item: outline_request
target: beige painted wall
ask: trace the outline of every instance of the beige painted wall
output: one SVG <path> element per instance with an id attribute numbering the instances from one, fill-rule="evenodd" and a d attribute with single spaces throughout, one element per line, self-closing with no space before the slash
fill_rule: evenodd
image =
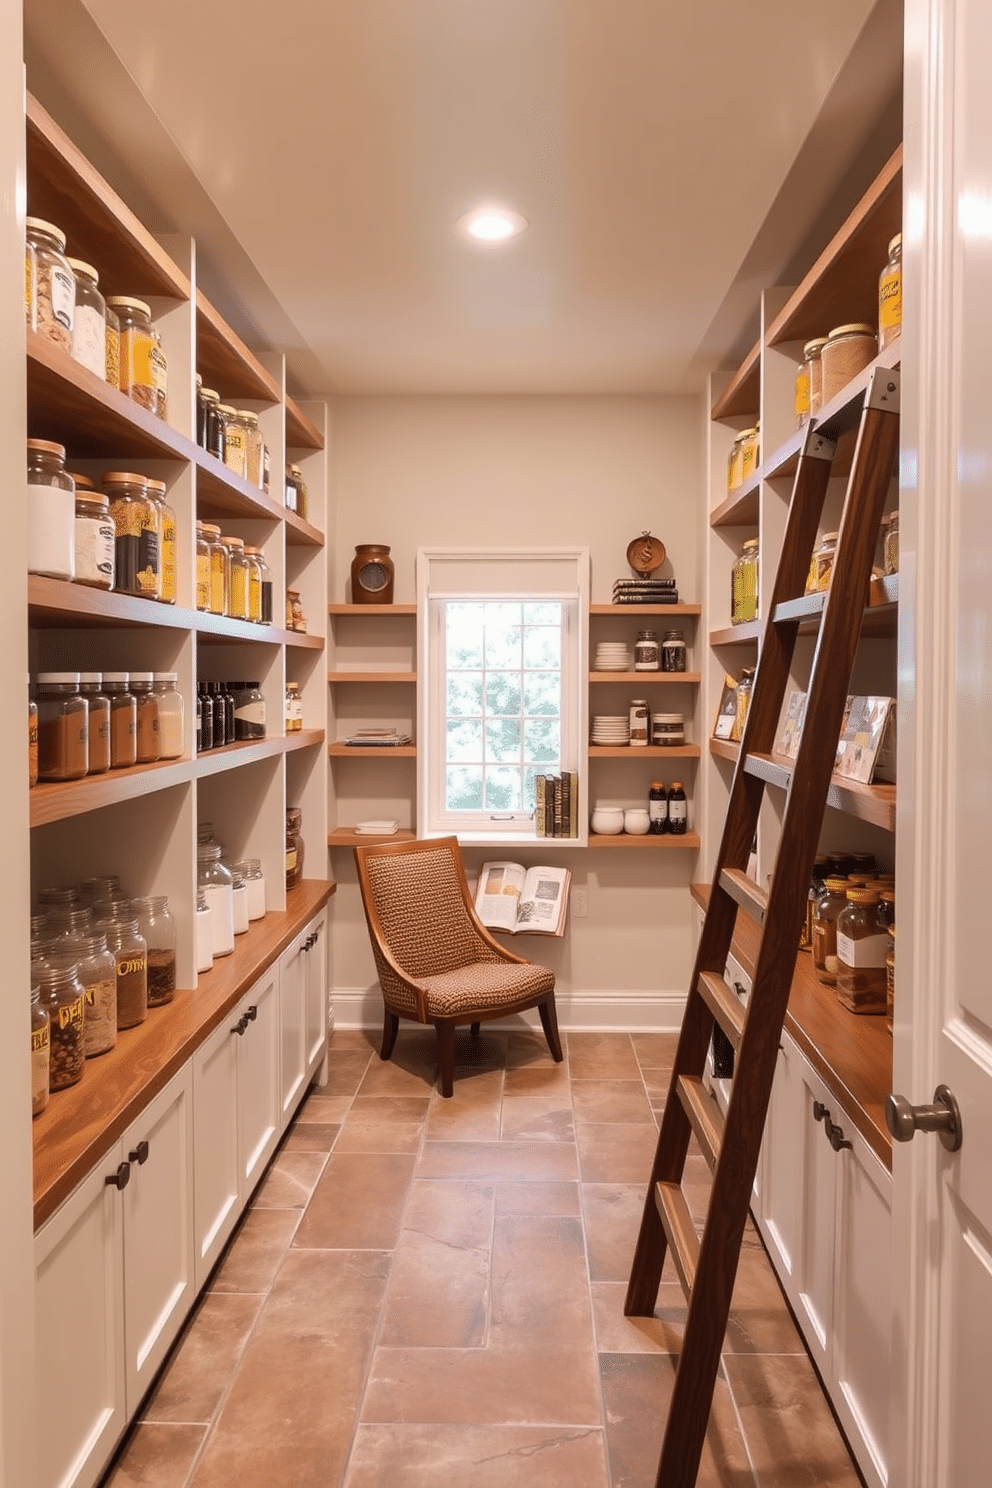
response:
<path id="1" fill-rule="evenodd" d="M 396 602 L 415 599 L 415 554 L 419 545 L 549 541 L 587 545 L 591 552 L 593 602 L 608 602 L 614 577 L 629 575 L 624 556 L 628 541 L 647 527 L 664 541 L 683 600 L 696 601 L 700 593 L 698 541 L 703 495 L 702 409 L 697 398 L 643 397 L 415 397 L 338 399 L 334 403 L 332 463 L 334 527 L 330 590 L 332 600 L 348 599 L 348 572 L 356 543 L 388 542 L 396 565 Z M 589 918 L 574 920 L 565 939 L 549 943 L 530 939 L 520 944 L 557 971 L 561 1020 L 570 1026 L 651 1025 L 676 1016 L 692 964 L 691 908 L 686 886 L 696 874 L 695 854 L 610 850 L 550 850 L 536 848 L 513 852 L 524 861 L 558 861 L 571 867 L 574 884 L 588 888 Z M 350 851 L 333 853 L 331 869 L 340 886 L 334 904 L 333 978 L 339 1023 L 355 1022 L 358 992 L 376 987 Z M 644 766 L 598 765 L 591 794 L 640 798 Z M 398 761 L 383 770 L 383 814 L 400 814 L 403 793 L 414 788 L 414 772 Z M 501 855 L 494 849 L 465 853 L 470 873 L 483 858 Z M 691 794 L 698 766 L 682 761 L 681 773 Z M 381 1005 L 370 991 L 365 1013 L 378 1020 Z"/>

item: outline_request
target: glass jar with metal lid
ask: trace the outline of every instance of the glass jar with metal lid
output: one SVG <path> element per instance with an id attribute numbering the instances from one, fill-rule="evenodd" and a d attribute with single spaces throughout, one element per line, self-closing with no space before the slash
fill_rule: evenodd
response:
<path id="1" fill-rule="evenodd" d="M 222 615 L 227 614 L 229 586 L 229 553 L 221 539 L 220 528 L 213 523 L 202 523 L 202 530 L 208 542 L 210 551 L 210 598 L 209 609 L 211 613 Z"/>
<path id="2" fill-rule="evenodd" d="M 71 344 L 71 354 L 73 359 L 103 381 L 106 373 L 106 309 L 104 297 L 98 290 L 99 276 L 94 266 L 71 257 L 67 261 L 74 275 L 74 313 Z"/>
<path id="3" fill-rule="evenodd" d="M 841 910 L 845 908 L 847 901 L 847 890 L 850 886 L 846 878 L 828 877 L 824 883 L 823 893 L 816 898 L 813 905 L 812 930 L 811 940 L 813 964 L 821 981 L 830 986 L 835 985 L 837 966 L 836 922 Z"/>
<path id="4" fill-rule="evenodd" d="M 115 527 L 115 587 L 117 591 L 144 598 L 159 599 L 161 583 L 160 526 L 159 509 L 148 494 L 146 477 L 136 472 L 106 471 L 101 478 L 102 490 L 109 500 L 110 511 Z"/>
<path id="5" fill-rule="evenodd" d="M 86 1057 L 98 1056 L 115 1047 L 117 1036 L 117 988 L 115 956 L 108 946 L 105 930 L 92 926 L 75 936 L 73 949 L 77 957 L 79 976 L 84 988 L 84 1048 Z"/>
<path id="6" fill-rule="evenodd" d="M 85 990 L 79 978 L 77 962 L 74 953 L 63 954 L 49 948 L 46 954 L 33 964 L 32 973 L 39 987 L 39 1002 L 48 1012 L 50 1020 L 50 1051 L 49 1084 L 53 1092 L 72 1086 L 82 1078 L 85 1060 L 84 1025 Z"/>
<path id="7" fill-rule="evenodd" d="M 728 475 L 727 486 L 728 494 L 733 492 L 741 485 L 743 478 L 743 442 L 747 431 L 742 431 L 735 436 L 728 459 Z"/>
<path id="8" fill-rule="evenodd" d="M 120 323 L 118 315 L 111 305 L 105 305 L 105 347 L 106 351 L 105 380 L 109 386 L 119 390 L 120 384 Z"/>
<path id="9" fill-rule="evenodd" d="M 262 474 L 264 441 L 259 425 L 259 418 L 256 412 L 248 410 L 238 410 L 239 414 L 245 425 L 245 475 L 249 483 L 259 488 L 262 486 Z"/>
<path id="10" fill-rule="evenodd" d="M 53 224 L 35 217 L 26 217 L 25 222 L 26 237 L 35 254 L 35 328 L 38 333 L 66 352 L 71 352 L 75 307 L 75 278 L 65 254 L 66 240 L 64 232 Z"/>
<path id="11" fill-rule="evenodd" d="M 208 611 L 210 607 L 210 545 L 202 522 L 196 521 L 195 575 L 195 606 L 198 611 Z"/>
<path id="12" fill-rule="evenodd" d="M 130 688 L 135 698 L 137 723 L 136 740 L 136 759 L 139 764 L 157 762 L 161 756 L 161 747 L 158 700 L 154 691 L 154 674 L 150 672 L 135 672 L 130 673 Z"/>
<path id="13" fill-rule="evenodd" d="M 305 854 L 305 846 L 302 836 L 302 810 L 298 807 L 286 807 L 286 889 L 289 890 L 297 886 L 302 879 Z"/>
<path id="14" fill-rule="evenodd" d="M 743 543 L 740 557 L 732 570 L 732 623 L 742 623 L 757 618 L 757 606 L 759 566 L 759 538 L 751 538 Z"/>
<path id="15" fill-rule="evenodd" d="M 288 465 L 286 480 L 286 504 L 287 508 L 303 519 L 307 519 L 308 503 L 308 493 L 306 483 L 300 466 L 294 463 Z"/>
<path id="16" fill-rule="evenodd" d="M 172 671 L 153 673 L 153 689 L 158 709 L 160 755 L 161 759 L 178 759 L 183 755 L 184 733 L 184 707 L 183 698 L 177 688 L 178 674 Z"/>
<path id="17" fill-rule="evenodd" d="M 651 743 L 657 747 L 679 747 L 685 744 L 684 715 L 680 713 L 655 713 L 652 718 Z"/>
<path id="18" fill-rule="evenodd" d="M 232 871 L 236 871 L 245 884 L 247 890 L 248 913 L 250 921 L 255 921 L 264 917 L 266 910 L 266 902 L 265 879 L 260 859 L 254 858 L 241 860 L 231 865 Z"/>
<path id="19" fill-rule="evenodd" d="M 289 681 L 286 685 L 285 708 L 285 727 L 286 733 L 302 731 L 303 725 L 303 706 L 298 682 Z"/>
<path id="20" fill-rule="evenodd" d="M 231 874 L 221 861 L 221 846 L 212 842 L 200 842 L 197 849 L 198 890 L 202 893 L 211 912 L 211 951 L 214 958 L 230 954 L 234 948 L 233 899 L 233 882 Z"/>
<path id="21" fill-rule="evenodd" d="M 145 941 L 147 954 L 147 1003 L 149 1008 L 164 1005 L 173 1000 L 176 988 L 177 931 L 166 896 L 146 896 L 132 900 L 131 907 L 137 919 L 139 932 Z"/>
<path id="22" fill-rule="evenodd" d="M 223 461 L 224 450 L 223 423 L 218 412 L 220 401 L 219 395 L 215 390 L 205 387 L 200 389 L 198 397 L 201 414 L 202 437 L 201 441 L 202 447 L 219 459 Z"/>
<path id="23" fill-rule="evenodd" d="M 176 517 L 174 509 L 167 500 L 167 487 L 165 482 L 148 477 L 146 484 L 148 496 L 156 503 L 159 519 L 161 581 L 159 598 L 166 603 L 175 604 L 177 597 L 177 558 Z"/>
<path id="24" fill-rule="evenodd" d="M 80 691 L 88 704 L 88 774 L 104 773 L 111 768 L 111 729 L 110 725 L 111 709 L 109 696 L 102 691 L 102 673 L 80 673 Z"/>
<path id="25" fill-rule="evenodd" d="M 240 863 L 229 863 L 225 864 L 230 873 L 232 880 L 232 915 L 234 932 L 236 936 L 246 933 L 249 928 L 249 910 L 247 885 L 240 871 Z"/>
<path id="26" fill-rule="evenodd" d="M 31 987 L 31 1066 L 32 1116 L 36 1116 L 46 1109 L 50 1094 L 50 1014 L 48 1008 L 41 1005 L 40 996 L 41 992 L 40 983 Z"/>
<path id="27" fill-rule="evenodd" d="M 29 438 L 27 445 L 28 527 L 28 572 L 72 581 L 75 574 L 75 488 L 73 478 L 65 469 L 65 448 L 59 443 Z"/>
<path id="28" fill-rule="evenodd" d="M 258 573 L 260 588 L 260 606 L 259 623 L 264 624 L 273 624 L 273 583 L 272 574 L 265 557 L 264 550 L 257 548 L 245 548 L 258 565 Z"/>
<path id="29" fill-rule="evenodd" d="M 878 343 L 880 351 L 901 335 L 902 311 L 902 273 L 901 262 L 902 246 L 901 233 L 897 233 L 890 241 L 888 247 L 888 260 L 879 278 L 879 334 Z"/>
<path id="30" fill-rule="evenodd" d="M 225 421 L 224 462 L 228 469 L 243 479 L 246 475 L 247 423 L 243 411 L 228 405 L 220 405 Z"/>
<path id="31" fill-rule="evenodd" d="M 741 480 L 742 484 L 752 476 L 758 467 L 760 454 L 760 435 L 759 428 L 756 424 L 754 427 L 744 430 L 741 436 Z"/>
<path id="32" fill-rule="evenodd" d="M 137 919 L 125 908 L 121 908 L 110 917 L 98 921 L 96 928 L 105 932 L 108 947 L 115 957 L 117 1008 L 117 1027 L 121 1030 L 136 1026 L 144 1021 L 147 1015 L 147 945 L 139 931 Z"/>
<path id="33" fill-rule="evenodd" d="M 260 689 L 258 680 L 245 680 L 235 689 L 235 739 L 239 741 L 259 740 L 266 737 L 266 707 L 264 697 Z"/>
<path id="34" fill-rule="evenodd" d="M 104 672 L 103 677 L 103 690 L 110 699 L 111 713 L 111 769 L 132 767 L 136 762 L 137 740 L 137 702 L 129 686 L 130 678 L 127 672 Z"/>
<path id="35" fill-rule="evenodd" d="M 39 713 L 39 776 L 41 780 L 66 781 L 84 778 L 88 770 L 88 705 L 80 690 L 80 674 L 68 672 L 38 673 L 36 688 L 36 697 Z"/>
<path id="36" fill-rule="evenodd" d="M 683 631 L 673 629 L 665 632 L 661 643 L 661 671 L 668 673 L 685 673 L 687 656 Z"/>
<path id="37" fill-rule="evenodd" d="M 243 539 L 223 534 L 221 540 L 228 551 L 229 575 L 228 615 L 233 619 L 248 620 L 248 566 L 245 558 Z"/>
<path id="38" fill-rule="evenodd" d="M 152 362 L 153 337 L 150 306 L 144 300 L 123 296 L 110 296 L 106 304 L 116 313 L 119 323 L 119 386 L 121 391 L 150 412 L 157 412 L 158 396 Z"/>
<path id="39" fill-rule="evenodd" d="M 247 619 L 255 623 L 261 623 L 262 588 L 262 578 L 261 549 L 245 545 L 244 554 L 247 567 Z"/>
<path id="40" fill-rule="evenodd" d="M 805 587 L 805 594 L 822 592 L 829 588 L 836 552 L 838 532 L 830 532 L 823 535 L 812 556 Z"/>
<path id="41" fill-rule="evenodd" d="M 155 396 L 155 402 L 153 410 L 160 419 L 166 419 L 168 415 L 168 364 L 167 357 L 159 330 L 152 326 L 152 345 L 149 357 L 153 388 Z"/>
<path id="42" fill-rule="evenodd" d="M 36 252 L 33 244 L 26 237 L 25 242 L 25 320 L 27 328 L 31 330 L 36 330 L 37 264 Z"/>
<path id="43" fill-rule="evenodd" d="M 660 666 L 660 657 L 657 634 L 655 630 L 644 629 L 638 632 L 634 648 L 634 671 L 658 671 Z"/>
<path id="44" fill-rule="evenodd" d="M 822 371 L 821 354 L 827 338 L 819 337 L 806 342 L 803 352 L 803 359 L 798 365 L 796 374 L 795 397 L 796 426 L 801 427 L 819 412 L 822 405 Z"/>
<path id="45" fill-rule="evenodd" d="M 867 323 L 850 323 L 833 328 L 821 350 L 822 382 L 822 398 L 824 406 L 845 387 L 862 370 L 877 356 L 877 338 L 874 327 Z"/>
<path id="46" fill-rule="evenodd" d="M 861 887 L 849 887 L 846 892 L 847 904 L 840 912 L 836 922 L 837 944 L 837 997 L 851 1011 L 865 1013 L 884 1013 L 886 1004 L 886 956 L 888 948 L 888 938 L 885 927 L 879 924 L 878 915 L 879 897 L 875 891 Z"/>
<path id="47" fill-rule="evenodd" d="M 76 487 L 74 501 L 74 582 L 110 591 L 114 586 L 116 530 L 110 511 L 108 498 L 103 494 L 81 486 L 79 477 L 74 477 Z"/>

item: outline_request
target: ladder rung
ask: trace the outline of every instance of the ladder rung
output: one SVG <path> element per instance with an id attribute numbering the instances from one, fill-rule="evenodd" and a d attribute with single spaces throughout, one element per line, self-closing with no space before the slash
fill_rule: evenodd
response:
<path id="1" fill-rule="evenodd" d="M 743 871 L 735 869 L 722 869 L 720 876 L 720 887 L 760 925 L 763 922 L 769 896 Z"/>
<path id="2" fill-rule="evenodd" d="M 688 1116 L 697 1140 L 711 1170 L 715 1169 L 723 1137 L 725 1122 L 715 1099 L 706 1089 L 699 1077 L 678 1076 L 677 1089 L 680 1101 Z"/>
<path id="3" fill-rule="evenodd" d="M 700 995 L 719 1026 L 734 1046 L 735 1050 L 739 1048 L 743 1032 L 745 1013 L 744 1005 L 724 978 L 709 972 L 702 972 L 699 979 L 698 988 Z"/>
<path id="4" fill-rule="evenodd" d="M 662 1181 L 656 1184 L 655 1197 L 662 1223 L 686 1299 L 690 1296 L 694 1280 L 699 1250 L 699 1242 L 690 1213 L 681 1189 L 677 1184 Z"/>

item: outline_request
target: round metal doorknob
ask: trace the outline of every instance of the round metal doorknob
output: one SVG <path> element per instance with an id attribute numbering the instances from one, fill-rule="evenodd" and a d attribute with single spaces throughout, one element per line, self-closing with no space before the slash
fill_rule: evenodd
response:
<path id="1" fill-rule="evenodd" d="M 887 1128 L 894 1139 L 903 1142 L 911 1140 L 917 1131 L 935 1131 L 947 1151 L 958 1151 L 962 1142 L 962 1127 L 960 1111 L 957 1101 L 946 1085 L 939 1085 L 935 1090 L 932 1104 L 914 1106 L 901 1095 L 891 1094 L 885 1100 L 885 1117 Z"/>

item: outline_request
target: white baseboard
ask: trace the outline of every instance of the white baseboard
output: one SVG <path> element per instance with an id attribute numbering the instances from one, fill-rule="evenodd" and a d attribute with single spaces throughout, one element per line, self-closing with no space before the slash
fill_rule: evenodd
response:
<path id="1" fill-rule="evenodd" d="M 604 992 L 557 992 L 556 1004 L 559 1027 L 564 1032 L 677 1032 L 680 1027 L 686 1000 L 685 992 L 648 992 L 632 990 Z M 339 1029 L 381 1028 L 383 1004 L 378 988 L 332 988 L 331 993 L 331 1024 Z M 535 1009 L 514 1018 L 494 1021 L 490 1026 L 511 1028 L 522 1021 L 539 1031 L 541 1022 Z"/>

